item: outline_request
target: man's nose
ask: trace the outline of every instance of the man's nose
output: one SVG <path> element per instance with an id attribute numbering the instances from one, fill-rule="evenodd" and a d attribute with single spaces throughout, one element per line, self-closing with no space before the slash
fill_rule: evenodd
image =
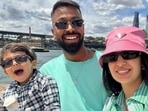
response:
<path id="1" fill-rule="evenodd" d="M 73 32 L 74 28 L 71 22 L 69 21 L 67 24 L 67 30 L 71 32 L 72 30 Z"/>

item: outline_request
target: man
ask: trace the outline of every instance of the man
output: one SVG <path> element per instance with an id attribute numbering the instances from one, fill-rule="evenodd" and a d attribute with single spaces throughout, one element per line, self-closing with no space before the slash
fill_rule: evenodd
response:
<path id="1" fill-rule="evenodd" d="M 99 51 L 94 52 L 88 49 L 84 46 L 84 27 L 82 15 L 79 5 L 75 2 L 70 0 L 63 0 L 56 2 L 52 9 L 51 16 L 52 23 L 53 29 L 52 27 L 52 32 L 57 41 L 62 48 L 64 54 L 46 63 L 41 67 L 40 71 L 45 74 L 47 74 L 51 76 L 57 81 L 59 89 L 61 106 L 61 110 L 64 111 L 102 111 L 102 107 L 103 107 L 106 96 L 106 94 L 103 85 L 101 71 L 102 71 L 98 63 L 98 59 L 100 55 Z"/>

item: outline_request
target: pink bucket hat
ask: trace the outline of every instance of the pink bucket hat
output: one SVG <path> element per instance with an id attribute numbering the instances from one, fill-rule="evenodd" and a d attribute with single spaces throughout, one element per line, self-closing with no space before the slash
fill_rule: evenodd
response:
<path id="1" fill-rule="evenodd" d="M 102 57 L 103 56 L 110 53 L 114 52 L 127 51 L 138 51 L 143 52 L 147 54 L 148 54 L 146 50 L 146 45 L 145 41 L 146 33 L 142 30 L 136 27 L 128 26 L 127 27 L 123 26 L 124 27 L 120 27 L 113 30 L 108 34 L 105 41 L 106 47 L 103 53 L 99 59 L 99 62 L 101 66 L 103 66 L 103 62 Z"/>

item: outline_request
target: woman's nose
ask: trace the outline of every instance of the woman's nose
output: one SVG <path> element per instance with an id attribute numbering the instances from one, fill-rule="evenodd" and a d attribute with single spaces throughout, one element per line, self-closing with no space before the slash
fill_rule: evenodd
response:
<path id="1" fill-rule="evenodd" d="M 123 56 L 119 55 L 116 62 L 118 63 L 116 64 L 120 67 L 126 64 L 126 61 L 121 57 Z"/>

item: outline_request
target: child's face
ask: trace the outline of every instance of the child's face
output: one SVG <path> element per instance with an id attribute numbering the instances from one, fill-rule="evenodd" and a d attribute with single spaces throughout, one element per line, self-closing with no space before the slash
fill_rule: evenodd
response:
<path id="1" fill-rule="evenodd" d="M 3 61 L 9 60 L 8 64 L 9 63 L 8 67 L 6 64 L 5 66 L 7 67 L 3 68 L 5 73 L 11 78 L 14 80 L 18 81 L 21 84 L 23 84 L 29 80 L 33 72 L 33 70 L 36 66 L 36 60 L 32 61 L 30 61 L 29 57 L 24 53 L 26 52 L 20 52 L 22 51 L 16 52 L 15 53 L 9 52 L 5 53 L 3 57 Z M 11 63 L 12 60 L 12 65 Z M 16 59 L 17 57 L 17 61 Z M 19 62 L 21 63 L 18 63 Z"/>

